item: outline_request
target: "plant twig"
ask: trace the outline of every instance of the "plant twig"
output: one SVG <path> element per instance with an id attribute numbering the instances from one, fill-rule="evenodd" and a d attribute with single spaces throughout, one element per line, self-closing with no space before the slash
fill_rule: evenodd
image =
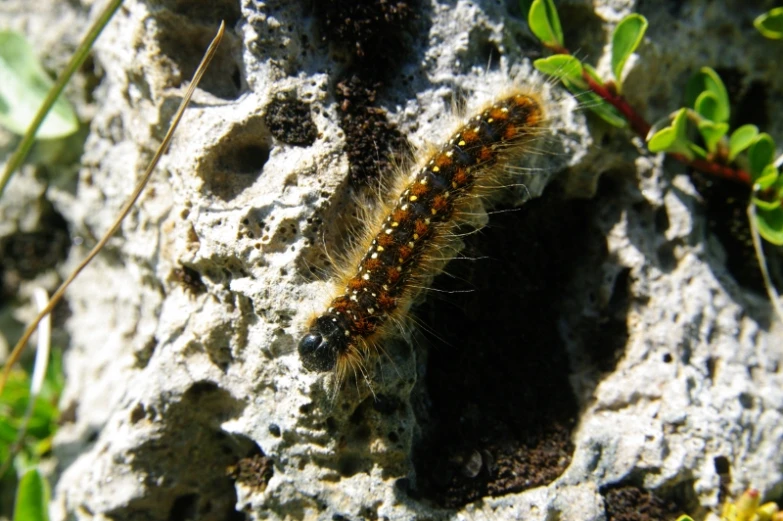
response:
<path id="1" fill-rule="evenodd" d="M 675 153 L 668 153 L 671 157 L 699 171 L 729 180 L 739 182 L 751 186 L 752 182 L 750 174 L 744 170 L 730 167 L 726 165 L 698 158 L 690 159 L 681 154 Z"/>
<path id="2" fill-rule="evenodd" d="M 55 82 L 25 133 L 15 152 L 11 155 L 0 179 L 0 197 L 12 175 L 25 159 L 34 142 L 37 131 L 70 79 L 86 59 L 95 41 L 121 4 L 123 0 L 110 0 L 90 28 L 66 66 Z"/>
<path id="3" fill-rule="evenodd" d="M 627 102 L 623 96 L 612 93 L 604 86 L 595 81 L 584 69 L 581 76 L 588 84 L 591 90 L 605 101 L 617 109 L 626 119 L 634 132 L 646 141 L 651 128 L 650 124 Z M 698 158 L 690 159 L 683 154 L 675 153 L 667 153 L 674 159 L 698 171 L 751 186 L 752 182 L 750 174 L 744 170 L 732 167 L 712 161 Z"/>
<path id="4" fill-rule="evenodd" d="M 645 140 L 650 130 L 651 126 L 642 116 L 637 113 L 624 97 L 618 94 L 614 94 L 605 87 L 594 80 L 587 71 L 583 69 L 582 73 L 582 77 L 588 84 L 591 90 L 607 102 L 616 108 L 626 119 L 635 133 Z"/>
<path id="5" fill-rule="evenodd" d="M 6 363 L 0 376 L 0 396 L 7 381 L 11 368 L 18 360 L 29 338 L 43 317 L 50 313 L 61 298 L 68 287 L 79 274 L 100 251 L 120 226 L 140 195 L 149 179 L 162 155 L 166 151 L 176 129 L 192 96 L 208 65 L 212 59 L 222 39 L 225 29 L 225 23 L 222 21 L 217 33 L 206 52 L 198 68 L 172 121 L 167 133 L 149 164 L 144 174 L 113 224 L 87 256 L 62 284 L 53 295 L 46 306 L 26 329 L 21 338 L 15 346 Z"/>

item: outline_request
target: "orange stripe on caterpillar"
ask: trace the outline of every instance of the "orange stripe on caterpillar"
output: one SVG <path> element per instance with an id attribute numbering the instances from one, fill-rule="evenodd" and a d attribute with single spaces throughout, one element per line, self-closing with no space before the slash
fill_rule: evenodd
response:
<path id="1" fill-rule="evenodd" d="M 430 260 L 452 238 L 458 216 L 483 189 L 476 183 L 498 172 L 524 152 L 524 144 L 536 135 L 544 120 L 542 103 L 533 95 L 516 93 L 498 100 L 467 122 L 435 153 L 431 155 L 402 191 L 377 230 L 373 231 L 371 242 L 358 263 L 355 274 L 345 279 L 343 293 L 332 300 L 326 311 L 313 319 L 297 348 L 305 369 L 322 372 L 336 369 L 339 380 L 351 369 L 363 369 L 363 362 L 378 351 L 378 341 L 394 322 L 395 317 L 406 310 L 419 288 L 437 269 Z"/>

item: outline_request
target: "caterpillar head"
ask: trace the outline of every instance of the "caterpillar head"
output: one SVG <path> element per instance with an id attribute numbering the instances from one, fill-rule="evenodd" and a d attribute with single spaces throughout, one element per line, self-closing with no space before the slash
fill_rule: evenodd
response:
<path id="1" fill-rule="evenodd" d="M 330 371 L 335 367 L 339 354 L 344 353 L 348 350 L 350 342 L 350 334 L 344 319 L 340 315 L 332 314 L 326 314 L 318 317 L 312 324 L 308 333 L 299 341 L 298 350 L 303 365 L 308 371 L 323 372 Z"/>

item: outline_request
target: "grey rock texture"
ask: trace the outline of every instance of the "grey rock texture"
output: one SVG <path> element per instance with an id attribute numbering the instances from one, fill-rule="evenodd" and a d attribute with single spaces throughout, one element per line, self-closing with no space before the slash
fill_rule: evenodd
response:
<path id="1" fill-rule="evenodd" d="M 56 451 L 60 464 L 52 509 L 54 519 L 352 519 L 606 520 L 603 487 L 619 483 L 649 489 L 703 517 L 717 507 L 722 485 L 735 494 L 752 485 L 772 499 L 783 495 L 783 330 L 764 297 L 738 284 L 726 267 L 727 252 L 710 229 L 704 201 L 680 164 L 643 152 L 627 132 L 613 130 L 577 111 L 575 101 L 556 87 L 537 81 L 550 106 L 551 128 L 529 170 L 498 204 L 505 209 L 547 192 L 515 214 L 540 209 L 568 226 L 544 230 L 539 238 L 491 232 L 502 215 L 490 216 L 487 235 L 508 242 L 500 248 L 567 266 L 558 303 L 545 303 L 552 326 L 542 342 L 564 352 L 563 393 L 574 398 L 567 469 L 542 485 L 446 507 L 420 491 L 426 474 L 441 472 L 414 462 L 416 451 L 438 422 L 433 389 L 425 385 L 440 352 L 477 348 L 439 343 L 426 334 L 447 335 L 450 325 L 429 322 L 406 339 L 393 339 L 373 373 L 372 391 L 362 382 L 334 393 L 328 377 L 303 371 L 295 348 L 307 322 L 328 297 L 327 256 L 344 250 L 356 205 L 335 86 L 352 55 L 329 44 L 309 2 L 188 2 L 127 0 L 96 45 L 94 99 L 77 103 L 81 117 L 93 117 L 77 182 L 49 181 L 39 167 L 26 167 L 0 202 L 2 234 L 26 227 L 44 198 L 67 220 L 71 236 L 81 239 L 57 271 L 66 275 L 110 225 L 163 136 L 189 77 L 222 17 L 229 31 L 168 152 L 121 231 L 69 291 L 67 383 L 62 405 L 75 414 L 58 433 Z M 628 97 L 652 121 L 677 108 L 688 75 L 704 64 L 730 76 L 747 112 L 763 89 L 768 131 L 780 141 L 783 79 L 769 58 L 773 44 L 755 34 L 750 22 L 760 11 L 739 2 L 602 2 L 595 6 L 573 0 L 560 6 L 569 45 L 608 71 L 608 41 L 614 24 L 630 11 L 647 15 L 651 28 L 625 83 Z M 490 99 L 510 78 L 530 82 L 530 58 L 542 52 L 528 34 L 514 2 L 427 1 L 412 25 L 409 57 L 378 96 L 377 105 L 415 146 L 425 147 L 447 137 L 453 98 Z M 30 12 L 20 0 L 4 2 L 10 25 L 26 30 L 55 67 L 63 62 L 50 36 L 72 43 L 97 5 L 79 5 L 58 16 L 49 2 Z M 296 99 L 307 103 L 317 133 L 311 146 L 289 145 L 276 136 L 267 117 L 271 103 Z M 514 352 L 523 353 L 538 324 L 520 315 Z M 429 300 L 426 308 L 464 305 L 456 294 Z M 492 472 L 496 454 L 479 451 L 480 472 Z M 506 261 L 478 260 L 475 270 L 489 271 Z M 452 378 L 467 379 L 480 371 L 470 363 Z M 575 199 L 578 210 L 549 193 L 564 191 Z M 501 397 L 513 405 L 524 392 Z M 521 359 L 495 360 L 500 368 Z M 529 280 L 513 292 L 537 286 Z M 731 483 L 720 476 L 729 467 Z"/>

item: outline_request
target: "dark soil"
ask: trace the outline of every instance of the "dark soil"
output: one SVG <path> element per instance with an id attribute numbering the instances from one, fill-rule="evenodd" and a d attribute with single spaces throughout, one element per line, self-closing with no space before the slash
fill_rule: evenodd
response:
<path id="1" fill-rule="evenodd" d="M 261 493 L 265 490 L 274 473 L 274 469 L 272 461 L 261 452 L 246 457 L 239 460 L 236 465 L 229 468 L 229 475 L 238 482 Z"/>
<path id="2" fill-rule="evenodd" d="M 267 107 L 264 121 L 273 137 L 281 142 L 297 146 L 311 146 L 317 138 L 317 129 L 312 117 L 309 105 L 299 100 L 274 100 Z"/>
<path id="3" fill-rule="evenodd" d="M 383 75 L 385 70 L 395 67 L 406 53 L 411 29 L 421 9 L 419 0 L 396 1 L 392 0 L 357 0 L 348 2 L 343 0 L 323 0 L 315 2 L 315 13 L 320 22 L 326 39 L 350 55 L 364 70 L 368 70 L 373 76 Z"/>
<path id="4" fill-rule="evenodd" d="M 384 0 L 363 0 L 347 2 L 342 0 L 325 0 L 314 3 L 316 17 L 319 21 L 324 38 L 332 44 L 336 60 L 346 62 L 344 69 L 335 80 L 335 97 L 339 105 L 340 126 L 346 134 L 346 153 L 349 159 L 351 180 L 354 186 L 374 185 L 377 178 L 391 169 L 393 164 L 400 165 L 402 156 L 408 149 L 407 140 L 387 118 L 385 110 L 378 105 L 377 96 L 389 83 L 399 81 L 400 66 L 410 60 L 417 40 L 427 35 L 424 25 L 426 16 L 419 0 L 394 1 Z"/>
<path id="5" fill-rule="evenodd" d="M 393 163 L 402 164 L 402 155 L 408 148 L 407 140 L 392 122 L 387 121 L 386 111 L 376 106 L 377 91 L 382 87 L 382 83 L 363 79 L 355 75 L 341 81 L 337 85 L 335 94 L 340 107 L 339 114 L 340 126 L 346 134 L 345 149 L 350 165 L 350 175 L 353 183 L 366 183 L 391 169 Z"/>
<path id="6" fill-rule="evenodd" d="M 604 497 L 606 517 L 608 521 L 659 521 L 674 520 L 684 513 L 675 503 L 660 498 L 650 492 L 632 485 L 622 485 L 614 487 L 607 487 L 601 491 Z"/>

